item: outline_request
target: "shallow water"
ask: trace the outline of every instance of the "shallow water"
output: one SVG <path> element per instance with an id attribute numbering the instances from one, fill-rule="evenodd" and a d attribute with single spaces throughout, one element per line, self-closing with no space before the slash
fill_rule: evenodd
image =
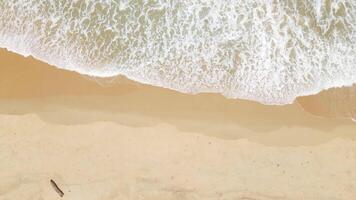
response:
<path id="1" fill-rule="evenodd" d="M 154 0 L 117 1 L 109 0 L 94 1 L 90 0 L 56 0 L 50 1 L 30 0 L 20 1 L 0 1 L 0 46 L 26 56 L 30 55 L 61 68 L 93 76 L 105 77 L 119 75 L 123 75 L 140 82 L 172 89 L 188 93 L 211 92 L 221 93 L 230 98 L 238 98 L 254 100 L 267 104 L 285 104 L 293 102 L 296 97 L 316 93 L 327 88 L 351 85 L 356 82 L 356 6 L 355 1 L 334 0 L 267 1 L 255 0 L 247 1 L 233 0 L 227 1 L 202 0 L 198 1 Z"/>
<path id="2" fill-rule="evenodd" d="M 309 96 L 298 98 L 298 103 L 307 111 L 317 116 L 343 118 L 351 119 L 356 122 L 356 85 L 351 86 L 353 87 L 334 88 L 321 92 L 317 95 Z"/>

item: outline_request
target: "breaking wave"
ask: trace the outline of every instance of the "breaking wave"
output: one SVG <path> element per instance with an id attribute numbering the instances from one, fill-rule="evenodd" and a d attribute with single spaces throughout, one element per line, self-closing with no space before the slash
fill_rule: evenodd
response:
<path id="1" fill-rule="evenodd" d="M 26 56 L 31 55 L 57 67 L 97 77 L 105 77 L 124 75 L 131 79 L 144 83 L 190 93 L 211 92 L 220 93 L 230 98 L 238 98 L 254 100 L 266 104 L 287 104 L 292 102 L 299 96 L 314 94 L 331 87 L 349 86 L 356 82 L 356 1 L 342 0 L 220 0 L 70 0 L 18 0 L 16 1 L 0 1 L 0 46 Z"/>

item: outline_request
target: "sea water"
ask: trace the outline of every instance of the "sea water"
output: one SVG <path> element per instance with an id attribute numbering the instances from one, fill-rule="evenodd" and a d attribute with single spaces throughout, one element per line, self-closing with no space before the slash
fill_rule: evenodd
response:
<path id="1" fill-rule="evenodd" d="M 266 104 L 287 104 L 292 102 L 299 96 L 313 94 L 332 87 L 349 86 L 356 82 L 356 0 L 164 0 L 0 0 L 0 46 L 25 56 L 29 55 L 63 69 L 70 70 L 96 77 L 107 77 L 123 75 L 136 81 L 188 93 L 213 92 L 222 94 L 227 97 L 253 100 Z"/>

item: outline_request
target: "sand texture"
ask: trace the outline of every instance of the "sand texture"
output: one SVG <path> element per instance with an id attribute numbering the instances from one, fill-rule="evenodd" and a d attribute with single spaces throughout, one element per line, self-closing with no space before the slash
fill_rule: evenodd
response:
<path id="1" fill-rule="evenodd" d="M 356 85 L 351 87 L 333 88 L 326 91 L 323 91 L 317 95 L 309 96 L 298 98 L 298 103 L 307 111 L 315 115 L 327 117 L 334 117 L 339 118 L 352 119 L 356 122 Z"/>
<path id="2" fill-rule="evenodd" d="M 76 199 L 95 200 L 127 199 L 132 200 L 187 200 L 196 199 L 200 200 L 273 199 L 354 199 L 356 195 L 356 124 L 350 120 L 317 117 L 304 111 L 296 104 L 284 106 L 266 106 L 248 101 L 227 99 L 219 95 L 211 94 L 188 95 L 165 89 L 142 85 L 122 78 L 107 80 L 95 80 L 72 72 L 60 70 L 30 58 L 26 58 L 1 50 L 0 55 L 0 200 Z M 326 115 L 328 108 L 323 104 L 314 103 L 316 98 L 326 103 L 322 96 L 299 98 L 300 103 L 308 110 L 315 110 L 314 114 Z M 53 180 L 65 195 L 61 197 L 49 180 Z"/>

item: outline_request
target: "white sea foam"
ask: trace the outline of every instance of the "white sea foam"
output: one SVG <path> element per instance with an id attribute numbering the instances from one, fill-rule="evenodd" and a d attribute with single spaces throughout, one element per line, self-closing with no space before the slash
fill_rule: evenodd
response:
<path id="1" fill-rule="evenodd" d="M 2 0 L 0 4 L 0 46 L 24 55 L 30 55 L 61 68 L 93 76 L 107 77 L 120 74 L 137 81 L 189 93 L 208 92 L 221 93 L 228 97 L 254 100 L 267 104 L 284 104 L 293 102 L 296 97 L 316 93 L 324 89 L 349 85 L 356 83 L 356 1 L 344 0 L 165 0 L 20 0 Z"/>

